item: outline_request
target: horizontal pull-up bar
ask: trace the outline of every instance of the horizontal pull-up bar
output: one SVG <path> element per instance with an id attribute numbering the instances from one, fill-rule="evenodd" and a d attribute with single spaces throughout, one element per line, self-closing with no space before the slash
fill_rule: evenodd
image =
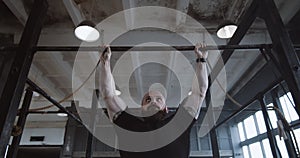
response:
<path id="1" fill-rule="evenodd" d="M 194 50 L 195 46 L 117 46 L 111 45 L 113 46 L 110 46 L 112 51 L 129 51 L 127 50 L 136 51 L 172 51 L 176 50 L 181 51 L 190 51 Z M 36 51 L 97 51 L 101 48 L 93 46 L 43 46 L 34 47 L 35 52 Z M 205 48 L 208 50 L 213 50 L 238 49 L 259 49 L 267 45 L 265 44 L 256 44 L 254 45 L 220 45 L 212 46 L 214 45 L 209 45 Z M 8 45 L 4 46 L 0 46 L 0 51 L 12 51 L 17 49 L 19 45 Z"/>
<path id="2" fill-rule="evenodd" d="M 190 51 L 194 50 L 195 46 L 110 46 L 112 51 L 158 51 L 175 51 L 173 50 L 182 51 Z M 37 47 L 37 51 L 98 51 L 99 49 L 99 47 L 50 47 L 40 46 L 42 47 Z M 215 46 L 209 45 L 205 48 L 208 50 L 216 50 L 235 49 L 259 49 L 263 46 L 261 45 L 223 45 Z"/>
<path id="3" fill-rule="evenodd" d="M 112 46 L 114 45 L 110 46 L 112 51 L 129 51 L 127 50 L 134 51 L 173 51 L 175 50 L 180 51 L 190 51 L 194 50 L 195 46 Z M 102 49 L 102 50 L 104 49 L 99 47 L 93 46 L 43 46 L 37 46 L 39 47 L 34 47 L 34 49 L 32 50 L 39 51 L 98 51 Z M 266 46 L 272 47 L 272 44 L 256 44 L 252 45 L 220 45 L 212 46 L 214 45 L 209 45 L 205 48 L 208 50 L 226 50 L 247 49 L 260 49 L 265 47 Z M 3 51 L 13 51 L 17 49 L 19 45 L 10 45 L 8 46 L 0 46 L 0 52 Z M 300 45 L 294 45 L 295 50 L 300 50 Z"/>

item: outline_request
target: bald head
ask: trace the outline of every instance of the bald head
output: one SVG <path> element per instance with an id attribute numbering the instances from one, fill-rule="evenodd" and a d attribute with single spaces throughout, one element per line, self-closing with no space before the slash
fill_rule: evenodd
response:
<path id="1" fill-rule="evenodd" d="M 147 118 L 148 122 L 150 120 L 154 121 L 155 120 L 160 120 L 164 118 L 164 116 L 169 112 L 165 103 L 165 98 L 160 91 L 150 91 L 149 92 L 145 94 L 142 100 L 142 111 L 144 116 L 149 117 Z"/>
<path id="2" fill-rule="evenodd" d="M 144 106 L 151 103 L 162 104 L 163 104 L 164 107 L 165 105 L 165 98 L 162 94 L 161 92 L 157 91 L 149 91 L 149 92 L 145 94 L 142 100 L 142 101 L 141 105 Z"/>

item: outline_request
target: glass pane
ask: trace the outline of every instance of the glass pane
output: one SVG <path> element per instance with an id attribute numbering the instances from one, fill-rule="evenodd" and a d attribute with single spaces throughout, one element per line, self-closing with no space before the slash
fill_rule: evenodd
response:
<path id="1" fill-rule="evenodd" d="M 289 157 L 288 153 L 287 152 L 285 144 L 283 138 L 280 140 L 278 135 L 276 135 L 276 138 L 277 144 L 279 148 L 280 152 L 283 158 L 284 157 Z"/>
<path id="2" fill-rule="evenodd" d="M 238 129 L 241 142 L 242 141 L 246 140 L 245 139 L 244 130 L 242 122 L 241 122 L 239 123 L 238 124 Z"/>
<path id="3" fill-rule="evenodd" d="M 269 140 L 267 139 L 265 139 L 262 141 L 265 153 L 266 157 L 267 158 L 273 158 L 272 152 L 270 147 Z"/>
<path id="4" fill-rule="evenodd" d="M 300 145 L 300 128 L 293 130 L 297 141 L 297 144 Z"/>
<path id="5" fill-rule="evenodd" d="M 268 113 L 272 126 L 274 129 L 277 128 L 277 119 L 278 121 L 276 114 L 274 110 L 268 110 Z"/>
<path id="6" fill-rule="evenodd" d="M 246 146 L 244 146 L 242 147 L 244 158 L 249 158 L 250 157 L 249 154 L 248 147 Z"/>
<path id="7" fill-rule="evenodd" d="M 257 142 L 249 145 L 251 157 L 256 158 L 263 157 L 262 150 L 261 149 L 260 142 Z"/>
<path id="8" fill-rule="evenodd" d="M 284 97 L 280 97 L 279 99 L 282 106 L 282 108 L 285 118 L 288 122 L 291 122 L 291 119 L 289 113 L 289 109 L 288 111 L 286 100 L 284 98 L 286 97 L 282 96 Z"/>
<path id="9" fill-rule="evenodd" d="M 198 147 L 198 139 L 197 135 L 198 129 L 197 131 L 197 126 L 193 126 L 190 133 L 190 149 L 191 151 L 195 151 L 199 150 Z"/>
<path id="10" fill-rule="evenodd" d="M 264 120 L 262 113 L 262 111 L 258 111 L 257 113 L 256 111 L 255 117 L 256 115 L 257 124 L 258 122 L 259 133 L 261 134 L 266 132 L 266 128 Z"/>
<path id="11" fill-rule="evenodd" d="M 251 138 L 255 136 L 257 136 L 257 132 L 256 127 L 254 121 L 253 115 L 251 115 L 251 116 L 245 119 L 244 122 L 246 133 L 246 135 L 247 139 Z"/>
<path id="12" fill-rule="evenodd" d="M 285 95 L 279 98 L 280 101 L 283 109 L 284 114 L 288 122 L 294 121 L 299 119 L 299 117 L 296 112 L 293 105 L 294 105 L 293 99 L 290 92 L 288 93 L 286 94 L 288 95 Z"/>

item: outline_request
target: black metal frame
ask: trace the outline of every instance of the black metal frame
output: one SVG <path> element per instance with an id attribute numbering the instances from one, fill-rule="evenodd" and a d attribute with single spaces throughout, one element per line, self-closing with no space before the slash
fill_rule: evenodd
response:
<path id="1" fill-rule="evenodd" d="M 260 94 L 258 99 L 260 103 L 260 107 L 261 106 L 264 119 L 265 124 L 267 131 L 268 140 L 269 140 L 272 153 L 273 157 L 275 158 L 279 158 L 281 157 L 279 149 L 276 142 L 276 139 L 271 130 L 270 124 L 272 123 L 270 122 L 267 110 L 266 104 L 264 98 L 264 94 Z"/>
<path id="2" fill-rule="evenodd" d="M 29 72 L 30 66 L 32 62 L 34 51 L 32 51 L 32 47 L 36 46 L 38 41 L 39 37 L 43 24 L 44 19 L 45 19 L 48 6 L 47 0 L 35 0 L 24 29 L 16 54 L 13 58 L 12 65 L 4 71 L 8 71 L 7 76 L 1 76 L 1 81 L 2 79 L 6 82 L 0 83 L 4 85 L 0 98 L 0 109 L 1 113 L 0 118 L 0 157 L 4 157 L 5 155 L 7 144 L 8 144 L 12 129 L 15 118 L 16 117 L 19 104 L 24 88 L 26 79 Z"/>
<path id="3" fill-rule="evenodd" d="M 18 130 L 21 130 L 21 134 L 17 136 L 14 136 L 11 144 L 8 151 L 8 157 L 11 158 L 15 158 L 17 157 L 17 153 L 19 148 L 19 144 L 21 139 L 22 133 L 24 129 L 25 124 L 27 115 L 28 115 L 28 111 L 31 103 L 33 92 L 31 89 L 32 88 L 27 88 L 26 91 L 24 99 L 22 106 L 20 110 L 20 114 L 18 118 L 17 125 L 18 128 L 21 128 Z"/>
<path id="4" fill-rule="evenodd" d="M 13 122 L 17 114 L 18 106 L 33 57 L 34 52 L 50 50 L 55 51 L 61 50 L 65 51 L 90 50 L 100 50 L 96 47 L 36 47 L 37 42 L 48 7 L 46 0 L 35 0 L 33 9 L 30 14 L 23 33 L 20 43 L 17 47 L 14 46 L 0 47 L 0 51 L 16 51 L 17 55 L 13 56 L 13 62 L 6 71 L 9 71 L 3 80 L 1 75 L 1 80 L 6 81 L 1 85 L 4 85 L 1 95 L 0 102 L 2 115 L 1 113 L 0 118 L 0 157 L 4 157 L 5 152 L 13 125 Z M 299 116 L 300 106 L 300 93 L 300 66 L 298 57 L 286 30 L 273 0 L 254 0 L 244 15 L 236 32 L 229 42 L 227 46 L 208 46 L 207 49 L 224 49 L 222 56 L 219 60 L 222 64 L 216 64 L 219 65 L 225 65 L 235 49 L 260 49 L 262 45 L 250 46 L 238 46 L 238 45 L 255 19 L 255 18 L 259 16 L 265 20 L 272 39 L 274 48 L 272 48 L 274 54 L 281 65 L 285 73 L 282 75 L 288 86 L 293 96 L 298 114 Z M 28 84 L 35 88 L 34 90 L 37 91 L 59 108 L 80 123 L 82 122 L 73 114 L 67 110 L 49 96 L 42 90 L 29 80 L 26 80 Z M 180 51 L 193 50 L 195 46 L 174 46 L 173 48 L 169 47 L 141 47 L 142 51 L 152 50 L 150 51 L 161 50 L 159 51 L 176 49 Z M 249 105 L 256 97 L 250 101 L 251 102 L 239 109 L 229 117 L 215 126 L 214 129 L 235 116 Z M 211 77 L 213 82 L 222 67 L 217 66 L 213 69 Z M 133 47 L 112 47 L 112 51 L 127 51 Z M 272 156 L 277 156 L 274 152 Z M 135 48 L 134 50 L 139 50 L 139 48 Z M 269 88 L 271 89 L 275 86 Z"/>
<path id="5" fill-rule="evenodd" d="M 95 121 L 98 120 L 97 113 L 98 100 L 99 96 L 99 92 L 98 90 L 94 90 L 92 100 L 92 104 L 91 111 L 90 120 L 96 120 L 94 121 L 90 121 L 90 122 L 89 126 L 90 130 L 88 130 L 88 136 L 86 146 L 86 158 L 91 158 L 93 157 L 94 143 L 94 136 L 93 134 L 95 130 L 96 126 Z"/>
<path id="6" fill-rule="evenodd" d="M 294 99 L 298 115 L 300 116 L 300 79 L 300 65 L 298 57 L 295 50 L 282 21 L 279 14 L 278 10 L 273 0 L 253 0 L 253 1 L 249 8 L 246 12 L 242 22 L 246 23 L 250 26 L 253 22 L 256 17 L 259 16 L 264 19 L 267 25 L 272 41 L 274 45 L 273 52 L 277 56 L 278 62 L 276 59 L 272 59 L 274 63 L 279 63 L 282 67 L 281 74 L 285 81 L 286 81 Z M 249 105 L 260 97 L 256 96 L 250 100 L 250 101 L 227 118 L 222 121 L 214 127 L 216 128 L 234 117 L 249 106 Z M 231 39 L 229 44 L 238 44 L 244 35 L 237 30 L 237 31 Z M 273 137 L 269 136 L 270 132 L 268 130 L 268 136 L 269 138 L 273 156 L 278 158 L 279 154 L 274 144 Z M 230 51 L 225 50 L 222 55 L 226 57 L 224 61 L 226 63 L 231 54 Z M 263 99 L 259 99 L 261 103 L 262 109 L 266 108 L 264 104 Z M 270 45 L 265 45 L 262 50 L 271 49 Z M 275 87 L 273 84 L 268 90 L 264 92 L 260 92 L 260 94 L 264 94 L 268 91 Z M 266 112 L 263 112 L 265 122 L 268 117 Z M 214 69 L 211 73 L 217 72 L 218 75 L 218 69 Z M 247 27 L 245 31 L 249 30 Z M 266 125 L 268 127 L 267 122 Z M 230 52 L 227 54 L 225 53 Z"/>
<path id="7" fill-rule="evenodd" d="M 27 79 L 26 82 L 33 90 L 41 95 L 62 111 L 68 114 L 69 117 L 71 117 L 80 124 L 84 125 L 80 119 L 74 114 L 68 110 L 63 106 L 51 97 L 43 90 L 33 82 L 31 80 Z"/>
<path id="8" fill-rule="evenodd" d="M 299 59 L 294 48 L 293 47 L 291 39 L 289 37 L 288 33 L 285 28 L 277 8 L 273 0 L 260 0 L 260 15 L 264 20 L 266 24 L 270 34 L 273 44 L 274 42 L 274 46 L 272 49 L 274 54 L 278 57 L 278 61 L 281 65 L 283 69 L 283 77 L 286 81 L 289 89 L 292 95 L 296 106 L 296 111 L 300 117 L 300 64 Z"/>

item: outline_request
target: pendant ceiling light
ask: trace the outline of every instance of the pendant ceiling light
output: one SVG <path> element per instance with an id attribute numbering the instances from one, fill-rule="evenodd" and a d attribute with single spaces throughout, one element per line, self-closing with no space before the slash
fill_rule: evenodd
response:
<path id="1" fill-rule="evenodd" d="M 121 95 L 121 91 L 116 89 L 116 91 L 115 91 L 117 96 Z"/>
<path id="2" fill-rule="evenodd" d="M 217 36 L 220 38 L 224 39 L 231 38 L 235 32 L 237 28 L 237 25 L 231 21 L 225 20 L 227 21 L 225 21 L 218 27 L 217 32 Z"/>
<path id="3" fill-rule="evenodd" d="M 98 37 L 100 36 L 99 31 L 95 28 L 95 24 L 91 21 L 87 20 L 82 21 L 77 27 L 76 27 L 74 32 L 76 37 L 81 40 L 84 41 L 89 42 L 93 42 L 100 38 Z"/>

